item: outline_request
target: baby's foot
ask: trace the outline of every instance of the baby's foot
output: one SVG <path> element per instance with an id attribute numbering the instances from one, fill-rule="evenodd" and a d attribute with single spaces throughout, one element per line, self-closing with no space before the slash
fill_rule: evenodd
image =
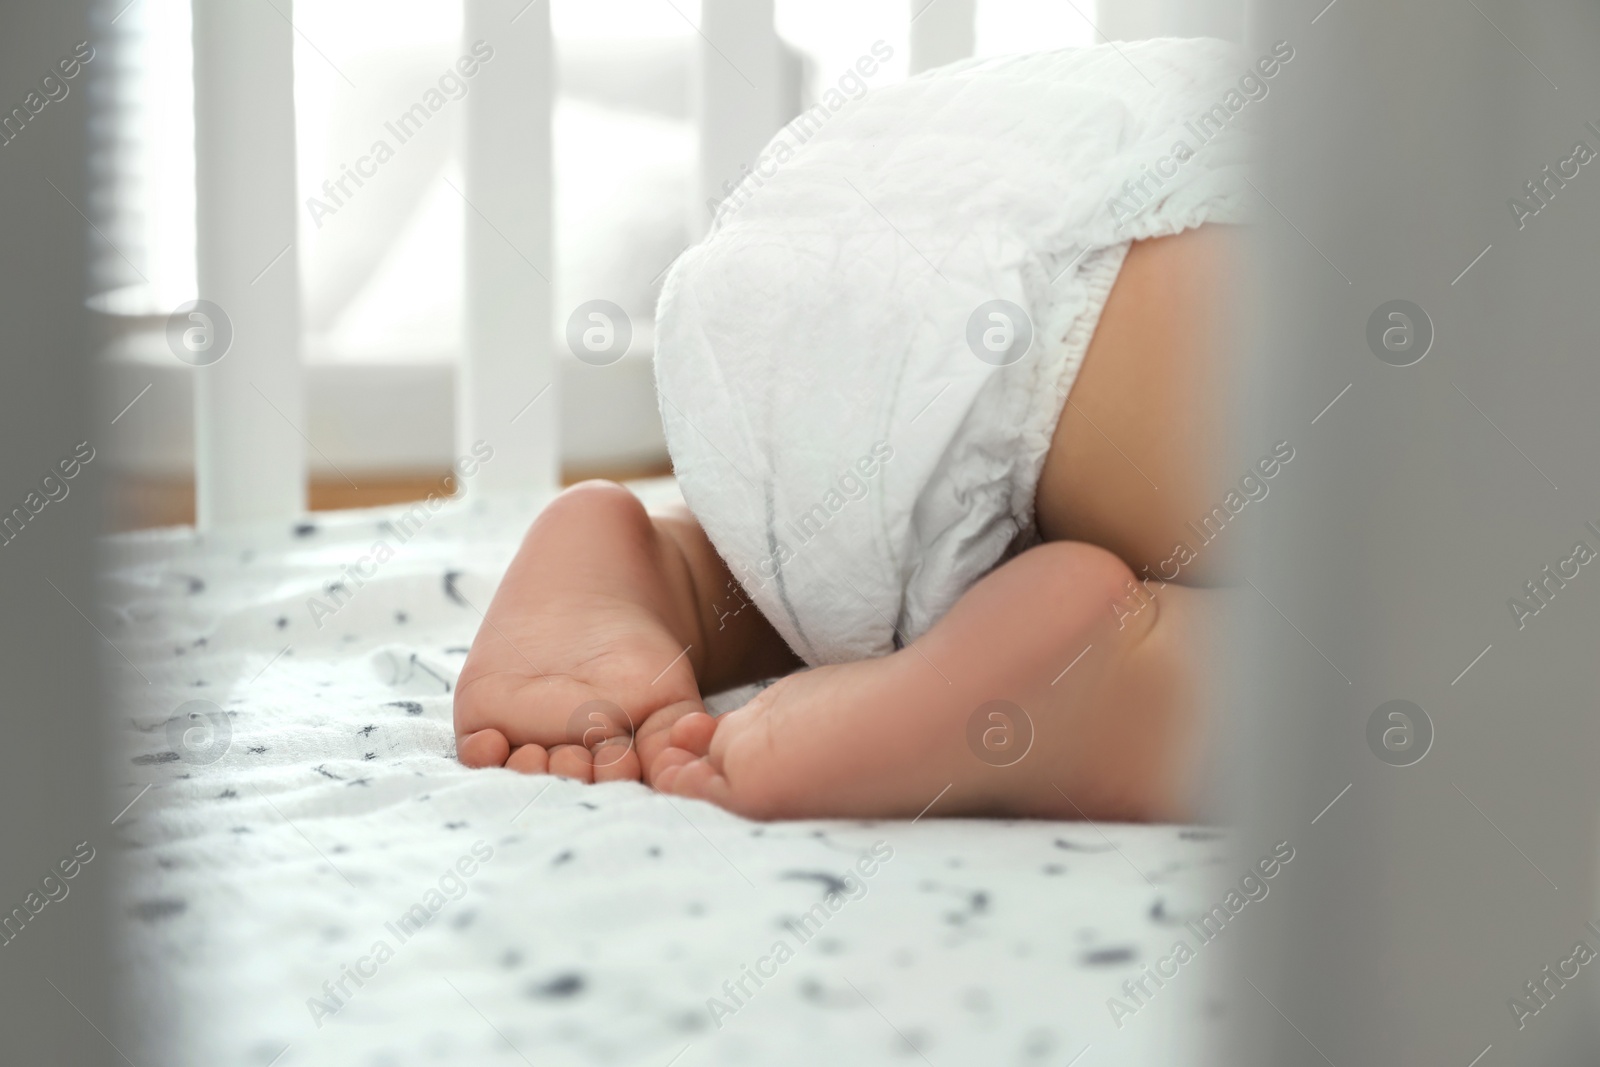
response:
<path id="1" fill-rule="evenodd" d="M 1059 542 L 1029 550 L 977 583 L 927 635 L 911 646 L 879 659 L 819 668 L 782 679 L 746 705 L 714 721 L 701 714 L 684 715 L 671 730 L 671 743 L 650 768 L 657 789 L 705 799 L 752 818 L 914 817 L 931 805 L 933 814 L 1172 820 L 1183 816 L 1193 758 L 1187 755 L 1199 698 L 1195 614 L 1205 593 L 1167 585 L 1144 609 L 1130 615 L 1132 573 L 1116 556 L 1083 543 Z"/>
<path id="2" fill-rule="evenodd" d="M 665 748 L 670 724 L 686 714 L 703 711 L 687 634 L 694 634 L 692 582 L 681 554 L 628 490 L 612 483 L 590 482 L 572 487 L 551 503 L 533 524 L 489 606 L 462 671 L 454 702 L 458 757 L 469 767 L 503 766 L 530 773 L 551 773 L 588 781 L 640 779 L 641 755 L 650 762 Z"/>

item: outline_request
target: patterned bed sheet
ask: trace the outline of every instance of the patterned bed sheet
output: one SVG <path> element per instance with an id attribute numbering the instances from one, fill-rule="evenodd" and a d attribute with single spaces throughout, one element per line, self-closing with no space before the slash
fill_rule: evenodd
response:
<path id="1" fill-rule="evenodd" d="M 451 690 L 484 608 L 538 501 L 529 499 L 321 514 L 291 527 L 261 527 L 216 538 L 166 530 L 109 539 L 103 564 L 115 691 L 117 817 L 106 832 L 116 851 L 134 1011 L 116 1044 L 136 1063 L 228 1065 L 613 1064 L 672 1067 L 731 1064 L 1179 1064 L 1193 1061 L 1223 1011 L 1212 980 L 1217 952 L 1193 931 L 1230 859 L 1224 835 L 1205 828 L 979 820 L 755 823 L 633 784 L 587 785 L 502 771 L 467 771 L 453 760 Z M 670 482 L 639 486 L 646 499 L 671 498 Z"/>

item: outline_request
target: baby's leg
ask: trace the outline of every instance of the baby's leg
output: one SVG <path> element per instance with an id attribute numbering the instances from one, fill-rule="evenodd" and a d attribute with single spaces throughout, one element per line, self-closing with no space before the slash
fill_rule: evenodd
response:
<path id="1" fill-rule="evenodd" d="M 665 745 L 673 720 L 703 708 L 700 695 L 790 671 L 797 663 L 754 606 L 743 606 L 725 566 L 699 527 L 683 508 L 652 517 L 629 490 L 611 483 L 589 482 L 570 488 L 548 506 L 531 527 L 492 600 L 460 676 L 454 703 L 459 758 L 469 766 L 503 766 L 534 773 L 551 772 L 585 780 L 636 779 Z"/>
<path id="2" fill-rule="evenodd" d="M 922 640 L 883 658 L 815 669 L 780 680 L 747 705 L 711 723 L 702 715 L 683 716 L 651 772 L 659 789 L 699 797 L 756 818 L 916 816 L 938 796 L 934 814 L 1178 820 L 1186 816 L 1195 757 L 1204 637 L 1219 593 L 1167 586 L 1137 612 L 1111 610 L 1113 601 L 1126 604 L 1131 571 L 1116 555 L 1084 543 L 1060 542 L 1032 548 L 979 581 Z M 992 701 L 1007 701 L 1025 714 L 1014 713 Z"/>
<path id="3" fill-rule="evenodd" d="M 1058 426 L 1037 488 L 1036 515 L 1041 535 L 1053 543 L 1030 550 L 977 583 L 936 626 L 909 648 L 882 659 L 815 670 L 780 682 L 747 707 L 718 720 L 709 752 L 699 746 L 709 723 L 697 714 L 684 717 L 654 773 L 658 786 L 709 799 L 754 815 L 913 815 L 948 783 L 937 811 L 1172 818 L 1183 816 L 1205 688 L 1196 665 L 1205 662 L 1206 619 L 1229 594 L 1161 584 L 1152 605 L 1131 615 L 1132 567 L 1189 582 L 1216 580 L 1224 573 L 1222 547 L 1207 548 L 1175 576 L 1161 565 L 1231 486 L 1223 476 L 1248 466 L 1248 458 L 1226 459 L 1225 406 L 1231 379 L 1228 309 L 1238 236 L 1225 227 L 1207 226 L 1178 235 L 1136 242 L 1123 263 Z M 995 699 L 1009 700 L 1025 709 L 1037 732 L 1032 751 L 1013 767 L 992 768 L 968 750 L 968 720 Z"/>

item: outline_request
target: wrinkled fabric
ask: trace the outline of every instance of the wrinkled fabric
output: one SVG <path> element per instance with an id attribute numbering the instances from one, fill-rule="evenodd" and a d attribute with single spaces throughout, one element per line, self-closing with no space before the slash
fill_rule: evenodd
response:
<path id="1" fill-rule="evenodd" d="M 665 284 L 658 312 L 657 377 L 667 438 L 683 495 L 743 587 L 726 594 L 728 612 L 747 596 L 807 663 L 816 665 L 881 655 L 918 638 L 976 580 L 1033 537 L 1033 497 L 1047 447 L 1130 241 L 1245 218 L 1243 115 L 1222 105 L 1249 63 L 1221 41 L 1163 39 L 960 63 L 872 92 L 829 115 L 805 114 L 775 139 L 796 150 L 769 152 L 725 205 L 706 239 L 680 256 Z M 998 324 L 980 310 L 996 299 L 1024 310 L 1033 341 L 1021 359 L 1002 367 L 980 358 L 971 336 Z M 1224 130 L 1203 140 L 1194 119 L 1220 105 Z"/>
<path id="2" fill-rule="evenodd" d="M 1205 828 L 957 819 L 757 823 L 629 781 L 595 785 L 501 769 L 469 770 L 455 760 L 451 708 L 456 677 L 487 605 L 543 499 L 452 501 L 415 530 L 415 507 L 317 514 L 310 521 L 205 534 L 176 530 L 117 535 L 105 544 L 101 575 L 110 695 L 106 716 L 108 801 L 102 823 L 83 827 L 94 857 L 14 938 L 53 937 L 80 921 L 98 886 L 113 893 L 126 1013 L 106 1035 L 139 1067 L 528 1067 L 655 1067 L 911 1063 L 910 1038 L 940 1064 L 1064 1064 L 1092 1043 L 1105 1063 L 1177 1063 L 1221 1025 L 1211 953 L 1180 924 L 1206 918 L 1233 841 Z M 1107 1004 L 1182 937 L 1203 955 L 1133 1020 Z M 633 487 L 650 505 L 676 502 L 670 483 Z M 19 870 L 9 908 L 48 871 Z M 383 541 L 395 555 L 348 576 Z M 772 978 L 774 945 L 794 954 Z M 824 902 L 852 876 L 836 915 Z M 863 877 L 860 857 L 876 856 L 875 874 Z M 71 837 L 50 858 L 73 856 Z"/>

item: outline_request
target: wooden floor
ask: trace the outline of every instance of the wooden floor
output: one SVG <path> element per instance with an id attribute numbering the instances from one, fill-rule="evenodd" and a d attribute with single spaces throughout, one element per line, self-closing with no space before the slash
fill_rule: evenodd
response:
<path id="1" fill-rule="evenodd" d="M 196 519 L 193 479 L 126 476 L 113 480 L 107 505 L 108 529 L 113 532 L 168 526 L 192 525 Z M 309 487 L 310 509 L 319 511 L 380 506 L 423 499 L 431 492 L 449 495 L 445 471 L 361 477 L 359 489 L 339 478 L 312 478 Z M 671 474 L 670 463 L 600 470 L 569 469 L 563 471 L 563 484 L 568 485 L 590 478 L 606 478 L 619 481 Z"/>

